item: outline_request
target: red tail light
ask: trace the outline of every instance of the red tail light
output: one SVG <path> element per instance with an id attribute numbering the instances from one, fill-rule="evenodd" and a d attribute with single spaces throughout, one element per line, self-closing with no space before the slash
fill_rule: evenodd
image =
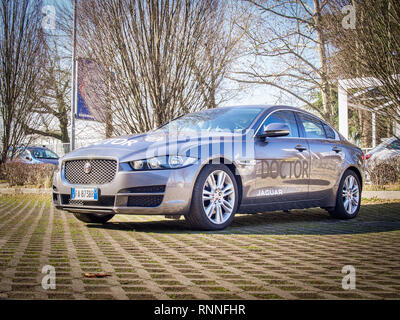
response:
<path id="1" fill-rule="evenodd" d="M 363 160 L 368 160 L 371 156 L 371 154 L 368 154 L 364 155 L 363 153 Z"/>

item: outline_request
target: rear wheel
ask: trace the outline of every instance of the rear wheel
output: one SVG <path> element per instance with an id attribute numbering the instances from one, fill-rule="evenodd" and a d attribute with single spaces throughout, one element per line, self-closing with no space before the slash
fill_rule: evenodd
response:
<path id="1" fill-rule="evenodd" d="M 335 208 L 332 208 L 329 212 L 332 217 L 339 219 L 351 219 L 357 216 L 360 208 L 361 200 L 361 184 L 359 179 L 356 173 L 351 170 L 347 170 L 344 174 L 340 183 L 337 195 L 336 204 Z"/>
<path id="2" fill-rule="evenodd" d="M 192 228 L 207 230 L 220 230 L 225 228 L 230 225 L 234 218 L 238 203 L 238 190 L 236 181 L 234 176 L 227 166 L 221 164 L 217 165 L 208 165 L 202 170 L 197 179 L 194 186 L 190 213 L 185 218 Z"/>
<path id="3" fill-rule="evenodd" d="M 81 221 L 88 223 L 105 223 L 111 219 L 112 217 L 113 219 L 114 214 L 94 213 L 90 214 L 82 213 L 73 213 L 76 218 Z"/>

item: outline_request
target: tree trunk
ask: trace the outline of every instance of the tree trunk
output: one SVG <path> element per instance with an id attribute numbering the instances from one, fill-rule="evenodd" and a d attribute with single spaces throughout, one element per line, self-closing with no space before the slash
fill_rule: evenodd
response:
<path id="1" fill-rule="evenodd" d="M 107 139 L 113 136 L 113 129 L 112 120 L 112 116 L 110 108 L 107 107 L 106 110 L 106 116 L 105 123 L 106 127 L 105 130 L 105 134 Z"/>
<path id="2" fill-rule="evenodd" d="M 332 109 L 331 89 L 328 77 L 327 58 L 326 49 L 325 47 L 326 41 L 322 26 L 322 18 L 320 4 L 320 0 L 314 0 L 314 6 L 315 14 L 314 18 L 315 28 L 317 35 L 318 42 L 317 49 L 319 57 L 320 67 L 320 73 L 321 91 L 323 107 L 323 111 L 325 118 L 330 124 L 334 125 L 334 113 Z"/>

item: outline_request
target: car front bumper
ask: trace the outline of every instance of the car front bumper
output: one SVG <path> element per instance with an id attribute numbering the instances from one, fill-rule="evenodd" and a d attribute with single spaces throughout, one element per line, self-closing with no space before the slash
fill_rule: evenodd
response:
<path id="1" fill-rule="evenodd" d="M 70 212 L 91 213 L 137 214 L 152 215 L 178 215 L 185 214 L 189 211 L 193 187 L 201 164 L 197 163 L 187 167 L 178 169 L 146 171 L 117 171 L 113 180 L 109 183 L 98 185 L 85 185 L 71 184 L 66 181 L 61 171 L 55 173 L 53 180 L 53 202 L 57 209 L 65 210 Z M 71 190 L 72 187 L 79 188 L 94 187 L 98 188 L 99 197 L 99 201 L 78 201 L 70 200 Z"/>

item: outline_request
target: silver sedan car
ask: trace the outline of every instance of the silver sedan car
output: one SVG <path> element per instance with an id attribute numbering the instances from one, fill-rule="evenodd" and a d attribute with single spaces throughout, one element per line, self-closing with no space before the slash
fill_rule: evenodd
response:
<path id="1" fill-rule="evenodd" d="M 142 214 L 163 215 L 176 218 L 183 215 L 192 228 L 207 230 L 223 229 L 231 224 L 235 213 L 253 213 L 278 210 L 302 209 L 314 207 L 324 207 L 334 218 L 347 219 L 356 217 L 360 208 L 363 177 L 363 152 L 350 143 L 328 124 L 310 113 L 294 107 L 269 106 L 237 106 L 211 109 L 182 116 L 149 133 L 108 139 L 71 152 L 61 159 L 53 181 L 53 202 L 56 207 L 73 213 L 78 219 L 86 222 L 105 223 L 116 214 Z"/>

